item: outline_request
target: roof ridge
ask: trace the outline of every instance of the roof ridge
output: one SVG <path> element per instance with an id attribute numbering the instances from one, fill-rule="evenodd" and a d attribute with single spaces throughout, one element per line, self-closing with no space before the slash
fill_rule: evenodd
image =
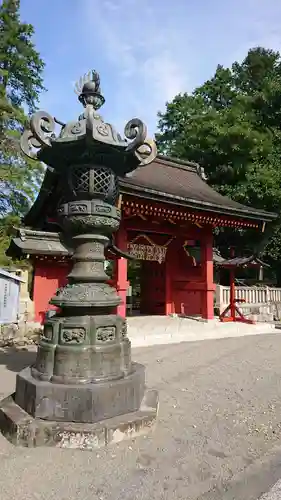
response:
<path id="1" fill-rule="evenodd" d="M 198 170 L 200 167 L 198 163 L 185 160 L 164 155 L 158 154 L 154 161 L 155 162 L 169 165 L 171 167 L 177 168 L 182 170 L 193 171 L 198 174 Z"/>

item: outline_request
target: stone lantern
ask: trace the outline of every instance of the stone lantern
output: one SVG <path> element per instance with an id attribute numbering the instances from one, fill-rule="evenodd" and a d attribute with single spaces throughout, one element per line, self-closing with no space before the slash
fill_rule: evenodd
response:
<path id="1" fill-rule="evenodd" d="M 68 284 L 58 290 L 50 302 L 58 307 L 58 312 L 50 318 L 46 319 L 39 344 L 35 364 L 18 373 L 15 394 L 0 402 L 0 425 L 3 433 L 15 443 L 27 446 L 50 445 L 65 447 L 92 448 L 146 431 L 156 420 L 158 397 L 156 391 L 146 391 L 145 386 L 145 367 L 131 361 L 131 345 L 127 335 L 126 320 L 116 314 L 115 310 L 120 301 L 115 289 L 107 283 L 108 277 L 104 270 L 104 252 L 120 223 L 121 211 L 118 205 L 118 178 L 152 161 L 156 155 L 156 147 L 153 141 L 147 139 L 146 126 L 138 119 L 132 119 L 125 127 L 125 139 L 96 112 L 104 102 L 100 87 L 100 80 L 97 72 L 93 71 L 80 79 L 75 87 L 84 110 L 77 120 L 63 125 L 46 112 L 39 111 L 31 118 L 30 128 L 23 133 L 20 146 L 27 156 L 41 161 L 55 174 L 61 195 L 57 208 L 57 218 L 62 231 L 71 237 L 73 249 L 73 267 L 68 277 Z M 62 126 L 58 136 L 54 134 L 56 122 Z"/>

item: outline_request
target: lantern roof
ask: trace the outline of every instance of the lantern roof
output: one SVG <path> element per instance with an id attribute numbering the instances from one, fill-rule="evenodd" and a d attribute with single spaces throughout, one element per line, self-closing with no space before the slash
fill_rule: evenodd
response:
<path id="1" fill-rule="evenodd" d="M 21 149 L 30 158 L 44 162 L 50 169 L 59 170 L 65 167 L 93 162 L 112 168 L 116 174 L 122 176 L 140 166 L 148 164 L 155 158 L 157 153 L 156 146 L 153 140 L 147 138 L 147 129 L 144 123 L 138 118 L 134 118 L 127 123 L 124 130 L 124 137 L 121 136 L 111 124 L 104 121 L 101 115 L 97 112 L 105 101 L 101 91 L 100 78 L 97 72 L 93 70 L 79 79 L 75 86 L 75 91 L 78 95 L 78 99 L 84 107 L 83 113 L 75 120 L 68 123 L 63 123 L 44 111 L 38 111 L 31 118 L 29 127 L 23 134 L 21 138 Z M 61 129 L 58 135 L 55 134 L 56 125 L 60 125 Z"/>

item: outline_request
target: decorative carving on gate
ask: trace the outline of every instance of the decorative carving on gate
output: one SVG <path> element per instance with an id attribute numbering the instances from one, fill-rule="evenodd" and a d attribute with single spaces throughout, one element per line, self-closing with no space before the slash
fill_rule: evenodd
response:
<path id="1" fill-rule="evenodd" d="M 165 245 L 159 245 L 154 243 L 148 236 L 144 234 L 140 234 L 135 238 L 128 244 L 128 253 L 138 260 L 155 261 L 160 264 L 165 261 L 168 247 L 174 238 L 174 236 L 168 240 Z M 135 242 L 141 239 L 145 240 L 150 244 L 140 244 Z"/>
<path id="2" fill-rule="evenodd" d="M 182 246 L 183 249 L 185 253 L 188 258 L 192 263 L 193 267 L 198 267 L 201 263 L 200 246 L 195 242 L 194 241 L 192 247 L 189 243 L 187 239 Z"/>

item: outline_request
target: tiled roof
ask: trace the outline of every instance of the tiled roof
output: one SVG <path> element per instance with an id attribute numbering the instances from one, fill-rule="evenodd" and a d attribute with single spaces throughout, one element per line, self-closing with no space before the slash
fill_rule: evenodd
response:
<path id="1" fill-rule="evenodd" d="M 219 266 L 227 268 L 240 267 L 244 268 L 251 267 L 268 267 L 270 266 L 259 259 L 259 258 L 253 255 L 249 257 L 235 257 L 227 260 L 223 260 L 219 262 L 218 263 Z"/>
<path id="2" fill-rule="evenodd" d="M 207 184 L 200 174 L 199 167 L 195 164 L 162 156 L 158 156 L 151 164 L 138 168 L 133 172 L 120 180 L 120 191 L 124 194 L 130 194 L 136 197 L 140 197 L 188 207 L 194 210 L 198 210 L 218 213 L 246 219 L 253 219 L 261 221 L 271 221 L 276 219 L 277 215 L 240 204 L 220 194 Z M 42 229 L 42 222 L 46 215 L 50 217 L 55 210 L 58 202 L 57 175 L 47 170 L 43 183 L 37 198 L 24 220 L 25 225 L 35 228 Z"/>
<path id="3" fill-rule="evenodd" d="M 164 157 L 158 156 L 152 163 L 144 167 L 140 167 L 121 181 L 121 189 L 126 191 L 131 189 L 137 192 L 144 191 L 143 197 L 152 196 L 164 196 L 169 201 L 173 203 L 181 202 L 181 204 L 212 211 L 219 211 L 223 213 L 233 213 L 260 219 L 263 220 L 274 219 L 276 216 L 260 210 L 256 210 L 252 207 L 248 207 L 218 193 L 200 176 L 198 166 L 195 164 L 168 159 Z"/>
<path id="4" fill-rule="evenodd" d="M 18 229 L 18 233 L 17 237 L 12 239 L 9 247 L 6 253 L 9 256 L 19 255 L 18 256 L 29 254 L 60 255 L 68 256 L 70 252 L 66 246 L 59 233 L 52 232 L 36 231 L 25 229 Z"/>

